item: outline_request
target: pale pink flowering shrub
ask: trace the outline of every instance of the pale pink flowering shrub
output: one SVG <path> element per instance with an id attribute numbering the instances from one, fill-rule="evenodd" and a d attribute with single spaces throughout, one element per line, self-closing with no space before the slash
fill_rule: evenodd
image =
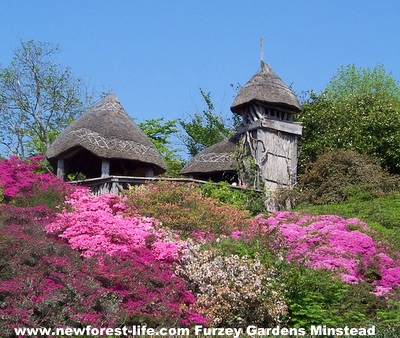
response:
<path id="1" fill-rule="evenodd" d="M 178 239 L 166 230 L 159 227 L 156 221 L 150 218 L 138 217 L 124 217 L 125 205 L 122 197 L 112 194 L 107 194 L 99 196 L 94 196 L 85 188 L 77 188 L 65 202 L 71 208 L 64 208 L 55 221 L 46 227 L 47 233 L 55 234 L 67 241 L 73 249 L 80 250 L 84 257 L 91 257 L 101 252 L 111 255 L 118 253 L 126 253 L 142 247 L 150 247 L 157 259 L 168 260 L 172 261 L 178 254 L 184 243 Z"/>
<path id="2" fill-rule="evenodd" d="M 276 270 L 261 263 L 257 254 L 254 259 L 246 256 L 231 255 L 227 256 L 217 249 L 209 250 L 201 250 L 200 246 L 189 240 L 189 245 L 175 269 L 177 274 L 187 280 L 192 291 L 196 294 L 197 300 L 193 307 L 201 314 L 210 320 L 210 326 L 221 327 L 244 327 L 248 325 L 273 326 L 280 324 L 288 313 L 288 309 L 284 296 L 283 286 L 276 282 Z"/>
<path id="3" fill-rule="evenodd" d="M 259 230 L 265 233 L 270 233 L 278 229 L 284 240 L 279 242 L 285 246 L 287 260 L 302 262 L 309 267 L 334 271 L 347 283 L 357 283 L 361 281 L 367 281 L 376 286 L 376 293 L 380 295 L 400 285 L 400 253 L 394 253 L 395 258 L 393 259 L 383 252 L 383 247 L 376 242 L 367 234 L 369 230 L 366 224 L 356 219 L 346 219 L 332 215 L 321 215 L 317 216 L 294 214 L 287 212 L 279 212 L 266 219 L 259 216 L 254 218 L 252 231 Z"/>

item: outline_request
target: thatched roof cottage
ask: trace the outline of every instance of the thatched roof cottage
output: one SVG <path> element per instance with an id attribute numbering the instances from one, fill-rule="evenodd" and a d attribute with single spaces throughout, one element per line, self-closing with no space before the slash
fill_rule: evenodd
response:
<path id="1" fill-rule="evenodd" d="M 161 156 L 153 144 L 128 115 L 115 94 L 110 94 L 67 127 L 48 148 L 46 156 L 54 168 L 58 176 L 65 178 L 67 174 L 80 173 L 89 178 L 104 177 L 110 175 L 141 176 L 148 177 L 166 172 L 166 166 Z"/>

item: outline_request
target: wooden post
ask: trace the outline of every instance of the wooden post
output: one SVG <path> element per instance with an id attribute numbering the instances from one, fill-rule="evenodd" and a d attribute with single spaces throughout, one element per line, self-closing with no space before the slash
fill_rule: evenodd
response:
<path id="1" fill-rule="evenodd" d="M 110 175 L 110 160 L 108 159 L 102 159 L 101 173 L 101 177 L 106 177 Z"/>
<path id="2" fill-rule="evenodd" d="M 154 177 L 154 172 L 153 168 L 150 168 L 150 167 L 146 169 L 145 177 Z"/>
<path id="3" fill-rule="evenodd" d="M 63 180 L 65 179 L 64 164 L 64 159 L 58 159 L 57 164 L 57 177 L 61 178 Z"/>

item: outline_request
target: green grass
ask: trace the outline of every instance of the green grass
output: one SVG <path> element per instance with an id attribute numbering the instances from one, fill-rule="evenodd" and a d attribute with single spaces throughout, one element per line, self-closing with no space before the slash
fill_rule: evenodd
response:
<path id="1" fill-rule="evenodd" d="M 323 205 L 301 205 L 296 208 L 296 211 L 302 211 L 314 214 L 332 214 L 347 218 L 357 218 L 367 223 L 369 227 L 377 232 L 377 237 L 386 240 L 393 244 L 395 249 L 400 250 L 400 191 L 389 196 L 376 198 L 371 198 L 361 195 L 355 196 L 345 203 L 334 203 Z"/>

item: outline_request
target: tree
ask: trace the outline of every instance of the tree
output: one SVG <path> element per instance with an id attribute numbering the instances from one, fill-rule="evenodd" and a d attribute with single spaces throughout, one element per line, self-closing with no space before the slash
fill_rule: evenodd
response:
<path id="1" fill-rule="evenodd" d="M 192 157 L 206 148 L 227 138 L 235 132 L 238 121 L 238 116 L 233 116 L 232 120 L 225 121 L 221 115 L 216 114 L 214 111 L 214 106 L 211 100 L 211 94 L 206 92 L 200 88 L 200 92 L 205 102 L 206 106 L 202 113 L 195 113 L 188 122 L 181 120 L 179 122 L 184 131 L 180 137 L 188 152 Z"/>
<path id="2" fill-rule="evenodd" d="M 70 68 L 64 68 L 54 62 L 55 56 L 60 50 L 59 46 L 45 42 L 30 41 L 25 42 L 21 41 L 20 46 L 14 52 L 13 59 L 8 67 L 0 68 L 0 133 L 1 143 L 6 149 L 7 153 L 25 157 L 36 154 L 44 154 L 47 147 L 64 128 L 87 108 L 92 98 L 88 93 L 87 87 L 81 79 L 75 79 L 72 75 Z"/>
<path id="3" fill-rule="evenodd" d="M 304 171 L 308 164 L 314 162 L 318 156 L 328 150 L 345 149 L 353 150 L 361 154 L 365 154 L 378 158 L 383 166 L 388 168 L 392 173 L 400 173 L 400 87 L 398 82 L 379 65 L 372 69 L 368 68 L 358 68 L 354 65 L 341 67 L 322 93 L 318 95 L 312 91 L 302 105 L 303 112 L 297 114 L 296 119 L 303 124 L 303 134 L 299 141 L 299 157 L 300 171 Z"/>
<path id="4" fill-rule="evenodd" d="M 179 150 L 172 148 L 172 143 L 170 139 L 173 135 L 177 134 L 179 130 L 176 126 L 178 119 L 171 120 L 164 122 L 164 118 L 153 119 L 145 120 L 138 124 L 139 128 L 146 134 L 153 143 L 160 153 L 164 160 L 167 166 L 167 171 L 165 174 L 166 176 L 177 177 L 184 164 L 183 159 L 178 155 Z"/>

